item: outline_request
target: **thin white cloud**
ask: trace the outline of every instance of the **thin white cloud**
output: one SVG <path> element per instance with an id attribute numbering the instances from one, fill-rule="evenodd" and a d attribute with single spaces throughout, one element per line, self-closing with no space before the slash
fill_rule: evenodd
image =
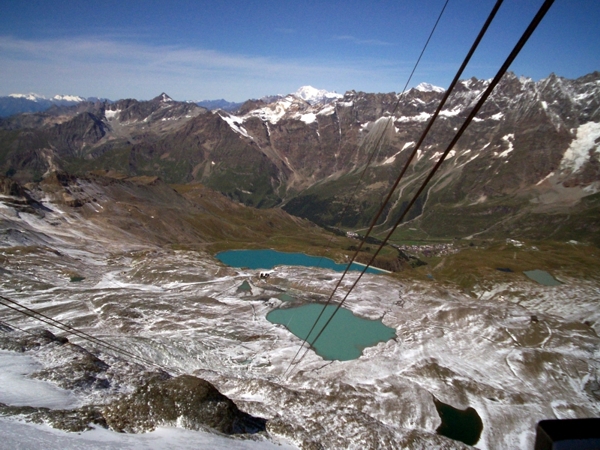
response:
<path id="1" fill-rule="evenodd" d="M 391 46 L 395 45 L 395 44 L 375 39 L 360 39 L 356 37 L 349 35 L 340 35 L 332 37 L 335 40 L 344 41 L 348 41 L 354 44 L 360 45 L 383 46 Z"/>
<path id="2" fill-rule="evenodd" d="M 232 54 L 197 48 L 170 46 L 158 46 L 94 37 L 90 38 L 31 40 L 0 36 L 0 84 L 1 94 L 36 91 L 48 96 L 59 93 L 89 96 L 101 96 L 115 99 L 127 97 L 149 98 L 163 91 L 180 100 L 224 97 L 231 100 L 239 100 L 271 94 L 292 92 L 304 84 L 311 84 L 327 89 L 342 92 L 346 89 L 389 92 L 398 90 L 408 67 L 402 63 L 372 59 L 368 60 L 340 61 L 304 59 L 288 59 Z"/>

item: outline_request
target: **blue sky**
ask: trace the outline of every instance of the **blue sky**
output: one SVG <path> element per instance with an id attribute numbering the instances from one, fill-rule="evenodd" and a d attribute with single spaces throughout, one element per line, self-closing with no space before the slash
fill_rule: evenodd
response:
<path id="1" fill-rule="evenodd" d="M 96 2 L 69 0 L 0 0 L 0 95 L 34 92 L 46 96 L 61 94 L 104 97 L 112 99 L 128 98 L 149 99 L 164 91 L 177 100 L 225 99 L 236 102 L 272 94 L 288 94 L 304 84 L 341 93 L 351 89 L 373 92 L 401 92 L 445 0 L 342 1 L 264 0 L 161 1 L 107 0 Z M 552 72 L 568 78 L 575 78 L 600 69 L 600 0 L 556 0 L 554 5 L 511 69 L 517 74 L 540 80 Z M 496 0 L 451 0 L 414 77 L 411 87 L 423 81 L 443 87 L 447 86 Z M 543 0 L 505 0 L 488 36 L 465 73 L 465 77 L 491 78 L 541 4 Z"/>

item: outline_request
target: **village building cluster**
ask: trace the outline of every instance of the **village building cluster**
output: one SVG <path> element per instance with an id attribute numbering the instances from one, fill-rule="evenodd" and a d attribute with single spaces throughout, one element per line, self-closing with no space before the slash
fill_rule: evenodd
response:
<path id="1" fill-rule="evenodd" d="M 393 247 L 404 252 L 408 254 L 419 255 L 426 257 L 445 256 L 458 253 L 461 250 L 452 243 L 439 243 L 437 244 L 409 245 L 398 245 L 392 244 Z"/>

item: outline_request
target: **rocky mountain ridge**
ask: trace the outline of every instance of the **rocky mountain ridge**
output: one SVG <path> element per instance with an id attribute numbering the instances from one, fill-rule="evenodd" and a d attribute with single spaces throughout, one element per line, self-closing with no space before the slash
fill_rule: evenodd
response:
<path id="1" fill-rule="evenodd" d="M 42 178 L 47 171 L 59 169 L 78 174 L 99 169 L 118 171 L 131 176 L 158 176 L 170 183 L 200 182 L 240 202 L 257 207 L 281 206 L 288 212 L 322 224 L 356 228 L 367 226 L 443 95 L 443 89 L 423 84 L 402 94 L 378 94 L 350 91 L 342 95 L 314 97 L 300 91 L 286 96 L 245 102 L 235 114 L 220 110 L 210 112 L 192 103 L 165 101 L 164 94 L 150 101 L 125 100 L 79 104 L 75 110 L 14 116 L 0 122 L 0 162 L 3 172 L 21 182 Z M 599 147 L 600 131 L 600 73 L 596 72 L 572 81 L 553 75 L 538 82 L 509 73 L 505 76 L 450 155 L 410 215 L 404 234 L 417 236 L 469 236 L 480 233 L 503 234 L 514 232 L 517 236 L 589 239 L 598 230 L 600 179 Z M 393 224 L 429 169 L 433 166 L 489 81 L 472 78 L 459 82 L 400 185 L 380 225 Z"/>

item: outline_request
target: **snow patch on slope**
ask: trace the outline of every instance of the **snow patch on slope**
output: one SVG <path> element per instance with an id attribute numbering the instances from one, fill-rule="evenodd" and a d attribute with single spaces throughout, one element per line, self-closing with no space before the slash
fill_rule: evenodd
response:
<path id="1" fill-rule="evenodd" d="M 554 176 L 555 172 L 550 172 L 548 175 L 543 178 L 537 183 L 536 182 L 536 186 L 540 185 L 545 181 L 553 176 Z"/>
<path id="2" fill-rule="evenodd" d="M 308 114 L 303 114 L 299 116 L 299 119 L 303 122 L 307 124 L 309 124 L 315 122 L 317 118 L 315 113 L 306 113 Z"/>
<path id="3" fill-rule="evenodd" d="M 444 110 L 440 111 L 439 115 L 443 117 L 450 117 L 457 116 L 462 110 L 461 106 L 457 106 L 450 110 Z"/>
<path id="4" fill-rule="evenodd" d="M 573 172 L 577 171 L 590 159 L 590 152 L 595 153 L 600 153 L 600 123 L 593 122 L 589 122 L 579 126 L 577 130 L 576 137 L 571 143 L 564 155 L 560 165 L 561 169 L 569 169 Z"/>
<path id="5" fill-rule="evenodd" d="M 160 97 L 160 101 L 164 103 L 173 102 L 174 100 L 166 94 L 164 93 L 162 93 Z"/>
<path id="6" fill-rule="evenodd" d="M 105 115 L 106 119 L 110 120 L 117 116 L 121 111 L 122 110 L 119 109 L 115 110 L 105 110 Z"/>
<path id="7" fill-rule="evenodd" d="M 241 125 L 243 123 L 243 119 L 239 117 L 230 115 L 229 116 L 221 115 L 220 117 L 227 122 L 234 131 L 248 138 L 252 138 L 248 133 L 246 129 Z"/>
<path id="8" fill-rule="evenodd" d="M 404 145 L 400 151 L 389 157 L 381 163 L 381 165 L 385 165 L 394 163 L 396 159 L 396 158 L 402 151 L 415 145 L 415 141 L 411 141 L 404 144 Z"/>
<path id="9" fill-rule="evenodd" d="M 321 109 L 317 114 L 320 115 L 327 116 L 325 115 L 330 115 L 334 113 L 335 113 L 335 106 L 332 104 L 330 104 Z"/>
<path id="10" fill-rule="evenodd" d="M 444 154 L 441 152 L 436 152 L 428 159 L 431 160 L 439 160 L 439 158 Z M 445 159 L 445 160 L 453 158 L 456 154 L 456 152 L 455 150 L 451 150 L 447 155 Z"/>
<path id="11" fill-rule="evenodd" d="M 263 121 L 267 121 L 272 124 L 276 124 L 281 118 L 283 118 L 287 111 L 293 103 L 292 99 L 287 97 L 277 102 L 256 110 L 251 111 L 246 117 L 258 117 Z"/>
<path id="12" fill-rule="evenodd" d="M 508 146 L 508 148 L 502 152 L 498 154 L 498 157 L 505 158 L 514 150 L 514 144 L 513 146 L 514 138 L 514 134 L 511 133 L 503 137 L 502 140 L 506 142 Z"/>
<path id="13" fill-rule="evenodd" d="M 432 115 L 426 112 L 421 112 L 420 114 L 412 116 L 401 116 L 394 119 L 398 122 L 404 122 L 402 123 L 411 122 L 424 122 L 430 119 L 431 116 Z"/>

